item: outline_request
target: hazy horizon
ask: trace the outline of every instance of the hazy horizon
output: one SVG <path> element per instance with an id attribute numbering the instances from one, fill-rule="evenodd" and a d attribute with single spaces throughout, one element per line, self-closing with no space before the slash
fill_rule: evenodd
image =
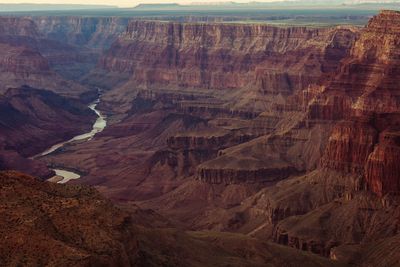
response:
<path id="1" fill-rule="evenodd" d="M 226 1 L 204 0 L 199 1 L 193 0 L 143 0 L 135 1 L 125 0 L 121 0 L 113 1 L 111 4 L 110 1 L 104 0 L 86 0 L 83 4 L 81 0 L 58 1 L 60 0 L 43 0 L 39 1 L 35 0 L 26 0 L 22 1 L 8 0 L 3 0 L 0 4 L 50 4 L 73 5 L 103 5 L 123 7 L 124 8 L 129 7 L 133 7 L 143 3 L 148 4 L 168 3 L 187 4 L 203 2 L 206 3 L 206 2 L 210 3 L 217 2 L 232 2 L 230 1 Z M 242 0 L 235 0 L 234 2 L 242 3 L 251 2 L 255 1 L 249 0 L 250 1 Z M 283 1 L 272 0 L 260 0 L 259 2 L 282 2 Z M 283 0 L 284 1 L 288 0 Z"/>

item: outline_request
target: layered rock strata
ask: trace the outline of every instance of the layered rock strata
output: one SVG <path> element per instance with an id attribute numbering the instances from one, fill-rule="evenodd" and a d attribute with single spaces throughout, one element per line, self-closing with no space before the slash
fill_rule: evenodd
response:
<path id="1" fill-rule="evenodd" d="M 86 187 L 54 184 L 40 181 L 32 177 L 17 172 L 0 172 L 0 231 L 1 235 L 0 250 L 0 265 L 5 266 L 25 265 L 90 266 L 97 265 L 132 266 L 224 266 L 228 263 L 233 266 L 264 266 L 268 264 L 272 266 L 296 266 L 298 261 L 311 266 L 335 266 L 334 262 L 313 255 L 299 253 L 294 250 L 240 235 L 205 232 L 186 232 L 172 228 L 171 224 L 162 217 L 153 212 L 135 207 L 118 208 L 99 194 L 96 190 Z"/>
<path id="2" fill-rule="evenodd" d="M 52 145 L 68 139 L 85 131 L 89 131 L 96 115 L 84 105 L 75 100 L 70 100 L 48 91 L 36 89 L 26 86 L 18 88 L 11 88 L 4 94 L 0 96 L 0 141 L 2 164 L 0 164 L 0 169 L 15 169 L 27 172 L 39 176 L 43 178 L 48 177 L 49 173 L 42 163 L 35 163 L 31 160 L 21 158 L 35 155 L 43 151 Z"/>

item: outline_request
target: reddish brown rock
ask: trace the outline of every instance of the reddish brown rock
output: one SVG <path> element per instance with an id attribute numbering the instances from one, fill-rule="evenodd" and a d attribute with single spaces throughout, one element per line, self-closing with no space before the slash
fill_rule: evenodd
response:
<path id="1" fill-rule="evenodd" d="M 22 158 L 33 156 L 47 149 L 52 145 L 61 142 L 81 133 L 89 131 L 96 116 L 87 107 L 77 101 L 67 99 L 49 91 L 40 90 L 25 86 L 25 87 L 9 89 L 5 94 L 0 96 L 0 112 L 2 116 L 0 118 L 0 149 L 1 169 L 13 169 L 23 171 L 44 178 L 49 177 L 52 173 L 45 166 L 45 164 Z"/>
<path id="2" fill-rule="evenodd" d="M 121 74 L 131 80 L 104 95 L 102 105 L 110 115 L 111 125 L 89 142 L 68 147 L 63 154 L 49 156 L 45 161 L 65 166 L 74 166 L 88 174 L 78 182 L 99 186 L 101 192 L 117 201 L 140 201 L 149 208 L 153 208 L 191 228 L 237 231 L 264 238 L 275 237 L 276 241 L 301 249 L 328 256 L 334 247 L 349 242 L 369 242 L 374 238 L 396 234 L 396 220 L 390 220 L 391 209 L 386 210 L 381 202 L 392 201 L 386 194 L 398 191 L 398 169 L 394 163 L 398 155 L 399 92 L 397 82 L 399 57 L 397 28 L 398 12 L 385 12 L 371 20 L 369 27 L 359 30 L 336 28 L 318 29 L 253 25 L 173 23 L 140 21 L 131 23 L 126 33 L 117 41 L 100 61 L 99 68 L 109 73 L 103 77 L 118 80 Z M 195 173 L 198 181 L 189 176 Z M 375 198 L 373 192 L 383 198 Z"/>
<path id="3" fill-rule="evenodd" d="M 52 74 L 47 60 L 38 52 L 22 46 L 16 47 L 11 46 L 6 44 L 1 44 L 0 61 L 0 67 L 2 72 L 7 72 L 11 73 L 15 75 L 21 75 L 21 77 L 28 77 L 32 75 L 37 75 L 39 74 L 51 76 Z"/>
<path id="4" fill-rule="evenodd" d="M 91 48 L 104 49 L 108 48 L 118 37 L 121 33 L 125 31 L 128 23 L 130 19 L 123 17 L 96 17 L 88 16 L 90 17 L 72 16 L 34 16 L 26 18 L 32 21 L 36 25 L 37 29 L 45 38 L 76 46 L 86 46 Z"/>
<path id="5" fill-rule="evenodd" d="M 381 196 L 386 193 L 396 191 L 398 187 L 398 170 L 394 167 L 392 159 L 397 157 L 396 133 L 398 132 L 400 94 L 396 77 L 400 70 L 400 45 L 399 41 L 400 35 L 400 13 L 393 11 L 382 11 L 379 15 L 375 16 L 361 33 L 360 37 L 355 43 L 349 58 L 343 61 L 340 72 L 319 97 L 327 103 L 335 103 L 335 99 L 344 104 L 338 106 L 332 105 L 333 116 L 329 116 L 329 119 L 344 119 L 348 121 L 338 123 L 335 127 L 325 154 L 322 160 L 322 165 L 331 168 L 351 173 L 355 171 L 364 173 L 368 187 L 374 192 Z M 326 109 L 327 105 L 313 105 L 321 108 L 317 110 L 311 110 L 311 114 L 317 114 L 313 117 L 320 117 L 322 107 Z"/>
<path id="6" fill-rule="evenodd" d="M 369 155 L 368 160 L 365 166 L 365 175 L 366 181 L 370 190 L 380 196 L 390 193 L 398 194 L 400 191 L 400 166 L 398 161 L 400 157 L 400 132 L 394 132 L 386 131 L 380 134 L 379 142 L 375 147 L 372 153 Z"/>
<path id="7" fill-rule="evenodd" d="M 129 82 L 119 90 L 128 96 L 133 87 L 163 91 L 167 89 L 196 92 L 200 89 L 208 94 L 218 94 L 218 100 L 224 99 L 223 105 L 215 106 L 206 101 L 201 104 L 190 105 L 185 103 L 181 106 L 185 111 L 194 112 L 204 111 L 213 113 L 222 108 L 234 113 L 237 108 L 250 117 L 256 115 L 281 95 L 287 96 L 320 80 L 321 76 L 335 70 L 338 62 L 348 54 L 357 32 L 351 29 L 337 28 L 275 27 L 266 25 L 181 23 L 149 21 L 131 21 L 126 31 L 99 61 L 98 71 L 107 71 L 110 80 L 122 74 L 130 75 Z M 246 110 L 251 112 L 246 114 Z"/>
<path id="8" fill-rule="evenodd" d="M 329 139 L 320 165 L 326 174 L 319 174 L 321 181 L 333 170 L 338 172 L 336 176 L 343 176 L 342 181 L 329 177 L 328 192 L 339 191 L 335 199 L 310 202 L 321 206 L 295 214 L 296 210 L 284 214 L 276 224 L 274 235 L 275 241 L 300 249 L 307 250 L 327 256 L 332 252 L 334 247 L 347 243 L 368 243 L 380 238 L 388 238 L 397 234 L 398 224 L 398 209 L 397 198 L 399 187 L 399 169 L 395 162 L 399 157 L 398 127 L 399 123 L 399 89 L 396 78 L 399 67 L 399 30 L 400 12 L 384 11 L 371 20 L 367 27 L 361 33 L 349 57 L 344 60 L 337 74 L 332 80 L 322 86 L 322 90 L 311 99 L 308 110 L 307 120 L 314 120 L 313 124 L 336 122 Z M 289 185 L 279 189 L 289 193 L 287 199 L 294 197 L 297 191 L 289 192 L 300 185 L 294 180 L 293 188 Z M 320 193 L 312 192 L 306 200 L 302 200 L 298 205 L 306 207 L 309 200 Z M 272 194 L 270 201 L 276 201 L 277 197 Z M 306 194 L 308 190 L 303 189 L 300 191 Z M 351 182 L 343 183 L 346 178 Z M 390 260 L 397 257 L 393 255 Z"/>
<path id="9" fill-rule="evenodd" d="M 377 130 L 367 121 L 343 121 L 336 124 L 329 139 L 327 147 L 321 162 L 322 167 L 326 167 L 335 170 L 353 174 L 363 173 L 366 162 L 369 155 L 372 151 L 377 139 Z"/>
<path id="10" fill-rule="evenodd" d="M 186 232 L 176 229 L 164 218 L 153 212 L 135 207 L 117 207 L 104 198 L 95 190 L 87 187 L 63 185 L 40 181 L 32 177 L 17 172 L 0 172 L 0 246 L 0 265 L 5 266 L 23 265 L 90 266 L 207 266 L 264 266 L 268 264 L 272 266 L 295 266 L 299 261 L 311 267 L 322 266 L 335 266 L 335 262 L 312 255 L 300 253 L 292 249 L 283 247 L 242 235 L 225 233 L 203 232 Z"/>

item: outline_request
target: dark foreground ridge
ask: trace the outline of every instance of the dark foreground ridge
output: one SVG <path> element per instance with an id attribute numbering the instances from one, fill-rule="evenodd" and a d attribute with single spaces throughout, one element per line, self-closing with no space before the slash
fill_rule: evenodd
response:
<path id="1" fill-rule="evenodd" d="M 289 248 L 261 241 L 239 234 L 204 232 L 184 232 L 173 228 L 165 219 L 151 211 L 131 208 L 127 211 L 117 207 L 100 195 L 96 190 L 87 187 L 56 184 L 42 181 L 20 173 L 8 171 L 0 173 L 0 266 L 155 266 L 297 266 L 300 261 L 306 266 L 339 266 L 326 259 Z"/>

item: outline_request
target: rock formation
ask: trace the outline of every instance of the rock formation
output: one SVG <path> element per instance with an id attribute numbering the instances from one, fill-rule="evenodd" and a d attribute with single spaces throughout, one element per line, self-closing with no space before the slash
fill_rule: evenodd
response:
<path id="1" fill-rule="evenodd" d="M 87 93 L 88 89 L 76 83 L 66 80 L 56 73 L 52 67 L 55 58 L 60 58 L 60 53 L 65 58 L 74 58 L 77 52 L 74 48 L 66 46 L 60 43 L 46 39 L 32 20 L 25 18 L 0 17 L 0 68 L 1 72 L 0 77 L 0 93 L 4 92 L 11 87 L 18 87 L 24 85 L 29 85 L 36 88 L 41 88 L 50 90 L 66 96 L 77 98 L 82 94 Z M 48 55 L 47 59 L 44 55 Z"/>
<path id="2" fill-rule="evenodd" d="M 45 163 L 74 168 L 86 174 L 76 182 L 96 186 L 101 193 L 126 207 L 136 204 L 156 211 L 187 229 L 236 232 L 355 264 L 375 263 L 382 250 L 373 251 L 373 247 L 397 242 L 399 220 L 398 195 L 400 188 L 398 159 L 400 155 L 400 92 L 396 77 L 400 74 L 400 12 L 382 11 L 363 28 L 345 27 L 283 27 L 252 24 L 196 23 L 132 20 L 125 31 L 100 58 L 96 68 L 83 78 L 82 82 L 107 88 L 99 107 L 110 118 L 107 128 L 90 141 L 72 144 L 59 153 L 42 158 Z M 0 31 L 5 36 L 17 36 L 13 40 L 35 39 L 39 45 L 44 40 L 61 39 L 67 49 L 76 49 L 78 55 L 96 53 L 107 47 L 122 30 L 125 19 L 103 18 L 34 17 L 21 20 L 11 19 L 5 21 L 25 28 L 14 32 Z M 43 126 L 42 108 L 59 114 L 47 123 L 59 128 L 58 120 L 70 120 L 81 129 L 85 126 L 75 115 L 75 108 L 88 119 L 92 118 L 76 102 L 48 93 L 45 98 L 53 102 L 64 101 L 61 109 L 41 99 L 43 92 L 24 94 L 24 100 L 15 100 L 11 90 L 2 99 L 7 110 L 32 129 L 37 125 Z M 5 52 L 0 65 L 7 72 L 29 77 L 51 74 L 58 55 L 40 45 L 24 47 L 11 42 L 3 42 Z M 11 131 L 1 142 L 24 156 L 32 154 L 36 147 L 28 148 L 21 140 L 31 140 L 28 134 L 21 139 Z M 55 140 L 78 130 L 66 127 L 56 133 L 49 127 L 46 134 Z M 20 133 L 28 132 L 23 126 L 6 121 L 2 124 L 18 128 Z M 393 263 L 398 257 L 392 255 L 382 262 Z M 31 167 L 44 172 L 43 164 Z M 34 114 L 28 109 L 30 105 L 41 114 Z M 29 131 L 33 138 L 39 138 L 35 130 Z M 4 156 L 0 164 L 11 164 Z M 13 166 L 22 164 L 18 157 Z M 33 122 L 25 117 L 35 117 Z"/>
<path id="3" fill-rule="evenodd" d="M 54 144 L 61 142 L 81 133 L 89 131 L 95 118 L 95 114 L 85 106 L 77 101 L 67 99 L 49 91 L 36 89 L 26 86 L 18 88 L 11 88 L 4 94 L 0 96 L 0 131 L 1 169 L 14 169 L 24 171 L 45 178 L 50 175 L 42 163 L 37 163 L 21 157 L 31 157 L 43 151 Z"/>
<path id="4" fill-rule="evenodd" d="M 5 266 L 25 265 L 90 266 L 96 265 L 131 266 L 221 266 L 264 266 L 268 264 L 272 266 L 296 266 L 298 261 L 310 266 L 336 266 L 334 262 L 312 255 L 300 253 L 294 250 L 241 235 L 206 232 L 185 232 L 171 228 L 171 224 L 154 212 L 133 208 L 118 208 L 104 198 L 95 190 L 87 187 L 59 185 L 47 182 L 42 182 L 32 177 L 14 172 L 0 172 L 0 234 L 0 265 Z"/>
<path id="5" fill-rule="evenodd" d="M 246 97 L 255 98 L 266 94 L 277 95 L 288 95 L 320 79 L 321 75 L 332 71 L 340 60 L 345 57 L 356 34 L 350 29 L 291 27 L 276 27 L 261 25 L 242 25 L 162 22 L 152 21 L 131 21 L 128 26 L 127 30 L 99 61 L 99 68 L 114 73 L 127 73 L 131 75 L 129 86 L 148 88 L 168 88 L 185 90 L 192 88 L 226 90 L 232 94 L 239 89 L 247 89 L 234 96 L 244 102 L 249 101 Z M 237 98 L 235 102 L 240 102 Z"/>

